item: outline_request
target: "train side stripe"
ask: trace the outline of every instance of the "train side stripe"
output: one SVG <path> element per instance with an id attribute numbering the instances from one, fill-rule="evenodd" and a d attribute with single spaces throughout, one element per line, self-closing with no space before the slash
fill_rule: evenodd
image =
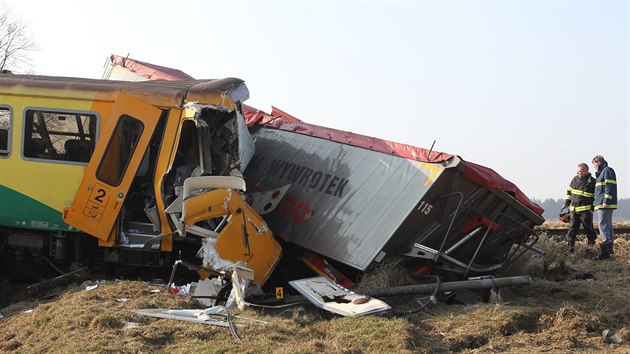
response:
<path id="1" fill-rule="evenodd" d="M 60 230 L 71 230 L 72 228 L 64 223 L 60 212 L 34 199 L 7 187 L 0 185 L 0 225 L 12 227 L 33 229 Z"/>

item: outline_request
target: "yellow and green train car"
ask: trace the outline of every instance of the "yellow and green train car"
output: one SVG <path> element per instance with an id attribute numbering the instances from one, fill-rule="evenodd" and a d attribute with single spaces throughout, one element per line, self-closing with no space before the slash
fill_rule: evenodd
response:
<path id="1" fill-rule="evenodd" d="M 240 79 L 129 82 L 53 77 L 0 74 L 0 258 L 17 262 L 32 261 L 37 265 L 43 259 L 61 269 L 98 260 L 129 265 L 160 267 L 170 266 L 175 253 L 193 259 L 197 253 L 203 255 L 202 267 L 219 268 L 229 264 L 244 264 L 254 270 L 255 280 L 262 284 L 271 273 L 280 255 L 280 248 L 261 218 L 244 200 L 242 193 L 245 187 L 239 173 L 254 152 L 242 117 L 241 102 L 249 96 L 245 84 Z"/>

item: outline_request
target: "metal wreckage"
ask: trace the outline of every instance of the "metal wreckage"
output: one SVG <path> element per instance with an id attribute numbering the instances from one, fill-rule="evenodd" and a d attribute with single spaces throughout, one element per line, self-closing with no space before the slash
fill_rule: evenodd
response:
<path id="1" fill-rule="evenodd" d="M 354 281 L 334 267 L 332 263 L 355 275 L 367 272 L 392 259 L 403 260 L 412 276 L 419 279 L 432 274 L 442 274 L 449 278 L 482 277 L 467 281 L 363 291 L 371 295 L 386 296 L 398 294 L 443 291 L 451 284 L 450 292 L 465 289 L 497 289 L 504 286 L 529 284 L 529 277 L 484 280 L 484 276 L 491 275 L 506 267 L 527 251 L 541 252 L 533 247 L 539 237 L 533 228 L 543 223 L 542 210 L 514 185 L 489 168 L 466 161 L 457 156 L 306 123 L 274 107 L 270 114 L 243 104 L 241 110 L 254 142 L 255 152 L 247 165 L 241 165 L 250 197 L 249 202 L 280 240 L 320 277 L 290 281 L 291 286 L 319 307 L 345 315 L 361 314 L 386 309 L 381 303 L 358 306 L 324 300 L 338 295 L 361 297 L 347 291 L 354 286 Z M 142 79 L 185 80 L 190 78 L 184 73 L 112 54 L 109 75 L 123 79 Z"/>
<path id="2" fill-rule="evenodd" d="M 112 55 L 103 80 L 56 78 L 4 78 L 5 101 L 16 95 L 16 86 L 23 96 L 37 87 L 57 98 L 72 92 L 84 102 L 93 99 L 93 104 L 73 107 L 72 112 L 86 127 L 86 132 L 65 134 L 78 144 L 49 144 L 36 155 L 11 153 L 0 164 L 22 156 L 26 163 L 38 162 L 43 166 L 58 156 L 71 156 L 73 145 L 85 145 L 89 155 L 70 165 L 86 171 L 66 202 L 55 207 L 63 217 L 47 250 L 43 224 L 20 220 L 9 222 L 11 211 L 2 208 L 3 234 L 13 249 L 38 248 L 38 252 L 51 254 L 54 262 L 80 261 L 84 257 L 85 233 L 96 238 L 106 261 L 128 265 L 173 266 L 172 277 L 182 264 L 202 275 L 196 291 L 215 298 L 225 295 L 227 278 L 232 285 L 231 300 L 240 306 L 265 302 L 267 297 L 250 296 L 251 284 L 274 290 L 280 299 L 287 280 L 296 291 L 319 307 L 344 315 L 375 313 L 390 307 L 370 296 L 451 292 L 463 289 L 497 289 L 504 286 L 529 284 L 530 277 L 488 278 L 534 248 L 538 235 L 532 228 L 543 223 L 543 210 L 512 184 L 491 169 L 448 154 L 306 123 L 274 107 L 270 114 L 243 104 L 249 95 L 246 85 L 238 79 L 195 80 L 181 71 Z M 390 289 L 367 290 L 358 295 L 350 290 L 359 276 L 393 260 L 401 262 L 415 279 L 436 279 L 434 283 Z M 291 269 L 280 258 L 298 259 L 320 276 L 304 279 L 286 278 Z M 55 108 L 34 116 L 33 129 L 44 143 L 59 127 L 46 131 L 45 114 L 61 111 L 55 102 Z M 37 192 L 20 190 L 18 181 L 10 193 L 37 196 Z M 74 259 L 55 245 L 72 245 Z M 12 181 L 0 177 L 0 188 L 9 189 Z M 100 118 L 100 129 L 90 120 L 90 111 Z M 7 132 L 19 138 L 19 130 Z M 55 149 L 59 155 L 46 155 Z M 278 302 L 291 302 L 288 296 Z"/>

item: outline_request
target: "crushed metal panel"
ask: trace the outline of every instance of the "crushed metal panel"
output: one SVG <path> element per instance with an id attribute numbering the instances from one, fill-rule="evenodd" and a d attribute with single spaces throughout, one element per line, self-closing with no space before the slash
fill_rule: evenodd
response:
<path id="1" fill-rule="evenodd" d="M 261 216 L 269 213 L 273 211 L 277 206 L 283 198 L 286 193 L 290 187 L 290 184 L 278 188 L 257 193 L 250 193 L 251 198 L 252 200 L 250 204 L 253 209 Z"/>
<path id="2" fill-rule="evenodd" d="M 422 198 L 429 189 L 422 185 L 429 180 L 422 168 L 425 163 L 403 160 L 382 185 L 381 189 L 376 193 L 359 216 L 355 220 L 350 228 L 343 234 L 366 235 L 362 241 L 377 245 L 376 248 L 363 247 L 359 243 L 349 257 L 349 262 L 359 264 L 365 259 L 374 260 L 406 218 L 414 213 L 421 213 L 415 209 L 417 204 L 421 202 Z M 439 166 L 441 172 L 443 167 Z M 368 230 L 366 226 L 371 226 Z M 382 237 L 387 234 L 387 238 Z"/>
<path id="3" fill-rule="evenodd" d="M 220 290 L 224 284 L 220 278 L 207 278 L 198 281 L 197 284 L 193 283 L 192 292 L 192 297 L 201 303 L 205 306 L 215 306 L 216 298 Z"/>
<path id="4" fill-rule="evenodd" d="M 258 284 L 263 284 L 268 279 L 280 258 L 283 251 L 265 222 L 243 198 L 238 190 L 245 190 L 245 182 L 242 178 L 234 176 L 203 176 L 187 178 L 183 183 L 182 192 L 166 210 L 174 222 L 177 232 L 183 235 L 192 234 L 203 238 L 202 256 L 204 266 L 219 271 L 242 265 L 250 267 Z M 217 218 L 222 220 L 218 224 L 214 224 Z M 213 224 L 209 224 L 207 220 L 213 220 Z"/>
<path id="5" fill-rule="evenodd" d="M 288 241 L 362 270 L 367 268 L 394 234 L 406 217 L 410 215 L 444 169 L 443 165 L 415 161 L 336 142 L 264 127 L 254 133 L 257 152 L 245 174 L 251 190 L 269 190 L 290 183 L 291 187 L 274 212 L 265 216 L 276 235 Z"/>
<path id="6" fill-rule="evenodd" d="M 240 171 L 245 170 L 247 166 L 253 157 L 255 152 L 255 145 L 252 137 L 248 129 L 243 116 L 239 110 L 236 111 L 237 119 L 236 117 L 237 125 L 239 158 L 240 166 Z M 242 86 L 245 87 L 244 83 Z"/>
<path id="7" fill-rule="evenodd" d="M 391 307 L 383 301 L 358 294 L 341 287 L 325 277 L 321 276 L 312 278 L 290 281 L 289 284 L 312 303 L 316 306 L 330 312 L 345 316 L 357 316 L 377 313 L 389 310 Z"/>

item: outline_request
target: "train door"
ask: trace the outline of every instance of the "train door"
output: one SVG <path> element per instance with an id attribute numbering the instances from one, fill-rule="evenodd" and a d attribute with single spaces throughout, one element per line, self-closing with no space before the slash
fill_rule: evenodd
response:
<path id="1" fill-rule="evenodd" d="M 85 170 L 84 176 L 70 208 L 65 215 L 64 219 L 66 223 L 106 242 L 113 229 L 135 175 L 142 160 L 162 112 L 161 110 L 145 102 L 122 93 L 116 98 L 109 119 L 103 119 L 101 137 L 96 145 L 94 152 Z"/>

